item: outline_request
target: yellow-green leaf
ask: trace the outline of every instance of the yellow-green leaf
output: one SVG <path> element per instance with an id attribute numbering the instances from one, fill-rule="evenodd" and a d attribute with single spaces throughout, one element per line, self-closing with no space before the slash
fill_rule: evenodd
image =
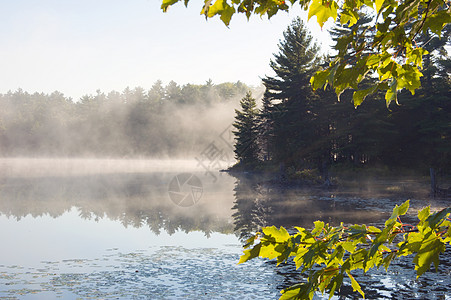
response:
<path id="1" fill-rule="evenodd" d="M 164 11 L 162 12 L 167 12 L 167 9 L 172 5 L 178 2 L 180 0 L 163 0 L 162 2 L 161 9 Z"/>
<path id="2" fill-rule="evenodd" d="M 420 221 L 424 221 L 429 217 L 430 213 L 430 207 L 428 206 L 424 208 L 418 212 L 418 218 Z"/>
<path id="3" fill-rule="evenodd" d="M 320 221 L 316 221 L 314 222 L 315 226 L 314 230 L 312 230 L 312 235 L 316 236 L 320 234 L 322 231 L 324 227 L 324 222 Z"/>
<path id="4" fill-rule="evenodd" d="M 348 277 L 351 279 L 351 283 L 353 290 L 353 291 L 357 291 L 361 294 L 364 299 L 365 297 L 365 295 L 361 288 L 359 284 L 349 272 L 347 272 Z"/>
<path id="5" fill-rule="evenodd" d="M 255 245 L 252 249 L 246 250 L 244 250 L 244 254 L 243 255 L 242 254 L 238 263 L 239 264 L 243 263 L 251 259 L 258 257 L 260 253 L 261 247 L 262 246 L 260 242 L 259 244 Z"/>
<path id="6" fill-rule="evenodd" d="M 429 237 L 422 241 L 421 246 L 417 254 L 414 259 L 415 267 L 416 272 L 417 270 L 417 278 L 420 276 L 430 268 L 431 263 L 434 263 L 437 270 L 439 262 L 439 254 L 445 251 L 445 246 L 442 240 L 432 233 Z"/>
<path id="7" fill-rule="evenodd" d="M 278 229 L 274 226 L 270 227 L 266 227 L 262 229 L 262 231 L 266 236 L 270 236 L 274 238 L 276 242 L 280 243 L 283 242 L 287 241 L 290 237 L 289 233 L 287 231 L 284 227 L 280 227 L 280 229 Z"/>
<path id="8" fill-rule="evenodd" d="M 387 91 L 385 95 L 386 104 L 387 108 L 393 100 L 394 101 L 397 103 L 397 79 L 395 78 L 393 78 L 390 87 Z"/>
<path id="9" fill-rule="evenodd" d="M 206 15 L 210 18 L 217 14 L 221 15 L 220 16 L 220 19 L 228 26 L 230 22 L 232 16 L 235 12 L 234 8 L 228 4 L 226 0 L 216 0 L 214 4 L 210 6 Z"/>
<path id="10" fill-rule="evenodd" d="M 275 244 L 269 244 L 267 245 L 263 245 L 260 250 L 259 255 L 261 257 L 270 259 L 270 260 L 275 258 L 279 256 L 281 253 L 277 251 L 276 250 Z"/>
<path id="11" fill-rule="evenodd" d="M 377 13 L 379 13 L 384 3 L 384 0 L 375 0 L 375 4 Z"/>
<path id="12" fill-rule="evenodd" d="M 333 18 L 334 22 L 337 18 L 337 14 L 338 6 L 336 2 L 331 0 L 330 1 L 314 0 L 311 2 L 308 13 L 308 19 L 310 20 L 311 17 L 315 16 L 317 17 L 317 21 L 321 28 L 322 28 L 324 24 L 329 18 Z"/>
<path id="13" fill-rule="evenodd" d="M 377 85 L 374 86 L 363 90 L 354 91 L 353 96 L 354 106 L 357 107 L 361 104 L 368 95 L 374 93 L 377 88 Z"/>
<path id="14" fill-rule="evenodd" d="M 311 77 L 310 82 L 314 90 L 315 90 L 325 85 L 330 74 L 330 72 L 329 70 L 325 70 L 323 71 L 318 71 L 315 75 Z"/>

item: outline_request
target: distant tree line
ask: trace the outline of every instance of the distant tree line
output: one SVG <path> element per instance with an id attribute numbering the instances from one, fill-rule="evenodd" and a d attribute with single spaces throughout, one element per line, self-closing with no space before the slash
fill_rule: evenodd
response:
<path id="1" fill-rule="evenodd" d="M 233 118 L 233 109 L 241 98 L 250 88 L 242 82 L 214 84 L 209 80 L 203 85 L 188 84 L 181 86 L 171 80 L 165 87 L 160 80 L 155 82 L 149 91 L 139 87 L 133 89 L 127 88 L 122 92 L 113 91 L 106 94 L 100 91 L 93 95 L 86 95 L 75 101 L 58 92 L 49 94 L 39 93 L 30 94 L 21 90 L 0 95 L 0 156 L 112 156 L 116 157 L 139 156 L 160 156 L 173 157 L 196 153 L 200 151 L 228 126 Z"/>
<path id="2" fill-rule="evenodd" d="M 327 63 L 328 58 L 319 56 L 319 49 L 299 18 L 294 20 L 284 33 L 284 38 L 279 45 L 279 51 L 269 63 L 276 76 L 264 76 L 263 82 L 266 89 L 262 102 L 262 107 L 258 109 L 252 96 L 248 94 L 241 100 L 241 109 L 236 111 L 235 128 L 237 139 L 235 150 L 236 157 L 240 162 L 237 167 L 252 169 L 260 167 L 265 163 L 274 168 L 281 168 L 295 174 L 307 169 L 316 170 L 327 180 L 330 166 L 388 166 L 394 168 L 407 168 L 426 171 L 430 168 L 439 169 L 449 173 L 451 161 L 451 91 L 450 79 L 451 63 L 445 48 L 449 43 L 449 28 L 444 31 L 441 39 L 431 34 L 424 34 L 421 38 L 422 45 L 430 51 L 423 62 L 422 86 L 414 95 L 405 90 L 398 95 L 399 105 L 393 103 L 387 108 L 383 93 L 376 93 L 370 96 L 356 109 L 352 101 L 352 88 L 341 95 L 339 100 L 331 89 L 313 91 L 309 81 L 312 75 L 322 66 Z M 342 31 L 353 29 L 338 25 L 330 32 L 336 42 Z M 363 84 L 370 88 L 374 85 L 370 79 Z M 375 34 L 368 23 L 368 35 Z M 353 59 L 351 53 L 348 58 L 351 63 Z M 365 18 L 358 22 L 368 22 Z M 255 125 L 246 127 L 246 123 Z M 257 134 L 258 138 L 253 138 Z"/>

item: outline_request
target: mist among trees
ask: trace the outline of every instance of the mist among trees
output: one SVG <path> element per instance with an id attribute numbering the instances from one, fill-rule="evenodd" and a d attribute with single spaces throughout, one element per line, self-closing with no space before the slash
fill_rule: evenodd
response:
<path id="1" fill-rule="evenodd" d="M 188 84 L 181 86 L 172 80 L 165 86 L 159 80 L 148 90 L 139 87 L 132 89 L 126 88 L 122 93 L 114 91 L 107 93 L 99 91 L 94 95 L 86 95 L 75 101 L 58 92 L 50 94 L 37 93 L 31 94 L 21 90 L 0 95 L 0 156 L 18 156 L 39 157 L 46 156 L 69 157 L 91 156 L 102 157 L 157 157 L 166 158 L 185 157 L 198 153 L 232 123 L 234 110 L 239 100 L 251 88 L 240 82 L 215 84 L 210 80 L 201 85 Z M 259 93 L 258 88 L 253 91 Z"/>

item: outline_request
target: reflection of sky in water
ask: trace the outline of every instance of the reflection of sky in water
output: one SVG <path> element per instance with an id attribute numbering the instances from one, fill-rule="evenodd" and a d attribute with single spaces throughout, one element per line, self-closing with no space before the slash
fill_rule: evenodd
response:
<path id="1" fill-rule="evenodd" d="M 123 251 L 133 251 L 137 249 L 146 249 L 150 247 L 167 246 L 179 246 L 187 248 L 200 247 L 220 247 L 225 244 L 239 245 L 238 239 L 233 235 L 213 233 L 208 240 L 203 232 L 192 232 L 188 234 L 179 231 L 171 235 L 163 231 L 158 235 L 151 232 L 148 227 L 124 227 L 121 223 L 105 218 L 98 220 L 85 220 L 79 217 L 78 209 L 73 208 L 68 212 L 64 213 L 61 217 L 53 218 L 44 216 L 35 218 L 28 216 L 23 218 L 19 221 L 0 215 L 0 235 L 4 241 L 0 250 L 0 261 L 4 263 L 22 265 L 35 265 L 42 261 L 54 261 L 66 259 L 90 259 L 100 256 L 106 249 L 119 248 Z"/>
<path id="2" fill-rule="evenodd" d="M 237 236 L 214 233 L 207 239 L 203 232 L 177 233 L 170 235 L 164 232 L 157 236 L 146 227 L 137 228 L 131 227 L 126 228 L 120 223 L 103 218 L 98 221 L 81 219 L 76 208 L 70 211 L 55 219 L 46 216 L 35 218 L 28 216 L 18 221 L 0 215 L 0 235 L 4 242 L 0 251 L 0 297 L 18 296 L 25 299 L 45 299 L 60 296 L 64 298 L 88 297 L 99 298 L 138 298 L 177 299 L 181 297 L 190 299 L 205 298 L 231 299 L 246 298 L 245 294 L 254 291 L 262 298 L 274 298 L 278 293 L 276 282 L 283 280 L 275 278 L 271 267 L 256 261 L 251 264 L 236 265 L 242 248 Z"/>

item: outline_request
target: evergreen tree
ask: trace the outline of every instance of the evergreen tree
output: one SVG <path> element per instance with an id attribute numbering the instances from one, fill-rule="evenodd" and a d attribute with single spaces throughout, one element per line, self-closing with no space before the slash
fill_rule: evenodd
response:
<path id="1" fill-rule="evenodd" d="M 277 76 L 263 78 L 263 83 L 266 88 L 264 96 L 264 105 L 260 115 L 262 125 L 265 135 L 267 147 L 274 161 L 282 163 L 288 166 L 303 167 L 309 167 L 311 160 L 309 156 L 314 151 L 307 151 L 317 137 L 314 127 L 314 121 L 317 117 L 313 110 L 313 104 L 318 98 L 311 88 L 310 79 L 318 68 L 320 61 L 318 54 L 319 50 L 300 18 L 296 18 L 283 34 L 284 38 L 279 45 L 279 52 L 269 64 Z"/>
<path id="2" fill-rule="evenodd" d="M 451 167 L 451 128 L 450 124 L 451 106 L 450 60 L 445 47 L 449 47 L 451 26 L 447 26 L 444 30 L 441 38 L 428 32 L 418 37 L 418 43 L 430 53 L 424 56 L 423 67 L 422 87 L 413 95 L 408 92 L 401 93 L 399 97 L 400 106 L 393 106 L 394 123 L 401 130 L 397 142 L 397 152 L 394 159 L 400 161 L 406 166 L 414 165 L 425 171 L 429 168 L 448 172 Z"/>
<path id="3" fill-rule="evenodd" d="M 244 98 L 240 101 L 241 111 L 235 110 L 236 115 L 234 124 L 233 125 L 237 130 L 233 131 L 236 140 L 234 152 L 236 157 L 244 167 L 249 166 L 258 161 L 257 132 L 257 115 L 258 111 L 256 107 L 256 103 L 251 92 L 248 92 Z"/>

